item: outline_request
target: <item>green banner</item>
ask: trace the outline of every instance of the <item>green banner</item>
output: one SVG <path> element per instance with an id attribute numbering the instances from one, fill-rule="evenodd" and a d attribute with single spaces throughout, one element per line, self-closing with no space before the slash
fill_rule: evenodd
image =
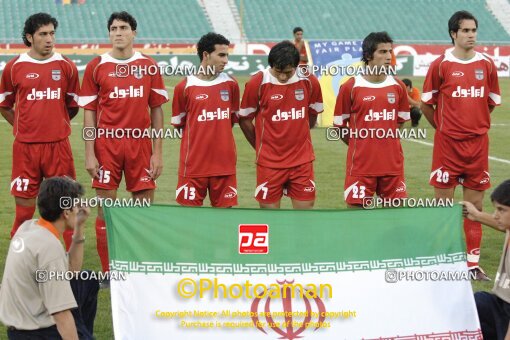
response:
<path id="1" fill-rule="evenodd" d="M 159 262 L 236 263 L 259 263 L 263 259 L 264 263 L 315 263 L 323 261 L 338 262 L 361 261 L 381 261 L 395 259 L 415 259 L 462 253 L 464 249 L 461 233 L 461 206 L 446 208 L 414 208 L 363 210 L 312 210 L 306 211 L 284 210 L 192 208 L 161 205 L 154 205 L 148 208 L 105 208 L 110 259 L 122 261 Z M 247 256 L 239 251 L 240 225 L 268 225 L 268 254 Z M 415 266 L 417 262 L 410 260 L 409 265 Z M 191 245 L 183 250 L 182 244 Z"/>

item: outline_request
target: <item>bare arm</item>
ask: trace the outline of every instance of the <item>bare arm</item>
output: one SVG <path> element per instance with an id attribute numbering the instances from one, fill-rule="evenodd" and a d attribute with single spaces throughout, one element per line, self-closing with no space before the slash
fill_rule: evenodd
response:
<path id="1" fill-rule="evenodd" d="M 89 174 L 93 178 L 98 178 L 99 166 L 98 160 L 95 155 L 94 145 L 96 140 L 92 139 L 90 140 L 85 140 L 85 153 L 86 169 Z M 96 111 L 84 110 L 84 127 L 85 135 L 87 130 L 91 130 L 96 128 Z"/>
<path id="2" fill-rule="evenodd" d="M 52 315 L 56 323 L 57 329 L 63 340 L 79 340 L 78 336 L 74 318 L 70 310 L 65 310 Z"/>
<path id="3" fill-rule="evenodd" d="M 340 135 L 343 142 L 347 145 L 349 145 L 349 134 L 350 128 L 348 127 L 340 127 L 339 130 Z"/>
<path id="4" fill-rule="evenodd" d="M 433 105 L 427 104 L 426 104 L 422 102 L 421 105 L 421 110 L 429 123 L 430 123 L 433 128 L 435 129 L 437 128 L 434 121 L 434 109 Z"/>
<path id="5" fill-rule="evenodd" d="M 408 99 L 409 103 L 412 107 L 418 107 L 419 109 L 421 102 L 417 101 L 413 99 L 412 98 L 412 97 L 408 95 Z"/>
<path id="6" fill-rule="evenodd" d="M 493 216 L 487 213 L 479 211 L 471 202 L 465 201 L 460 202 L 463 206 L 463 216 L 475 222 L 479 222 L 501 232 L 505 232 L 504 228 L 498 226 L 497 221 L 493 217 Z"/>
<path id="7" fill-rule="evenodd" d="M 309 114 L 309 125 L 310 129 L 314 128 L 316 124 L 317 120 L 317 115 L 313 114 Z"/>
<path id="8" fill-rule="evenodd" d="M 510 340 L 510 324 L 509 324 L 506 335 L 505 336 L 504 340 Z"/>
<path id="9" fill-rule="evenodd" d="M 79 107 L 73 107 L 69 108 L 69 106 L 67 109 L 70 120 L 72 120 L 77 114 L 79 110 Z"/>
<path id="10" fill-rule="evenodd" d="M 0 107 L 0 111 L 2 115 L 11 126 L 14 124 L 14 112 L 13 108 Z"/>
<path id="11" fill-rule="evenodd" d="M 76 224 L 72 238 L 72 242 L 69 251 L 69 271 L 77 272 L 81 270 L 83 262 L 84 250 L 84 224 L 90 213 L 90 207 L 79 207 Z"/>
<path id="12" fill-rule="evenodd" d="M 256 140 L 255 133 L 255 127 L 253 123 L 251 118 L 240 118 L 239 123 L 240 127 L 251 146 L 255 149 L 255 144 Z"/>

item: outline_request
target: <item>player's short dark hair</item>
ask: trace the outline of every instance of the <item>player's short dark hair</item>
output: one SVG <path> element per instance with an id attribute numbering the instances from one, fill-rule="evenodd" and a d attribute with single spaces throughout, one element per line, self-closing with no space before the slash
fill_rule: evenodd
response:
<path id="1" fill-rule="evenodd" d="M 501 204 L 501 205 L 510 206 L 510 179 L 503 182 L 497 187 L 494 190 L 491 195 L 491 200 L 494 204 L 494 202 Z"/>
<path id="2" fill-rule="evenodd" d="M 362 47 L 362 61 L 366 63 L 373 58 L 373 54 L 377 49 L 378 44 L 383 43 L 393 43 L 393 40 L 387 32 L 383 31 L 384 32 L 372 32 L 363 40 Z"/>
<path id="3" fill-rule="evenodd" d="M 403 81 L 402 82 L 407 86 L 411 88 L 412 88 L 412 81 L 410 79 L 406 78 L 405 78 L 401 80 Z"/>
<path id="4" fill-rule="evenodd" d="M 268 63 L 271 68 L 276 68 L 282 70 L 291 65 L 293 68 L 297 68 L 300 58 L 299 52 L 292 42 L 288 41 L 282 41 L 271 48 L 268 57 Z"/>
<path id="5" fill-rule="evenodd" d="M 70 206 L 74 199 L 81 197 L 84 192 L 82 185 L 68 177 L 53 177 L 44 180 L 41 185 L 37 199 L 37 204 L 39 212 L 42 218 L 50 222 L 57 220 L 61 215 L 63 211 L 62 207 Z"/>
<path id="6" fill-rule="evenodd" d="M 24 43 L 27 47 L 31 47 L 31 43 L 27 40 L 26 35 L 28 34 L 33 36 L 37 30 L 41 27 L 49 24 L 53 24 L 55 31 L 58 26 L 58 22 L 55 18 L 50 15 L 46 13 L 37 13 L 28 17 L 25 22 L 22 37 Z"/>
<path id="7" fill-rule="evenodd" d="M 108 20 L 107 27 L 108 31 L 110 31 L 110 27 L 115 19 L 116 20 L 117 20 L 125 22 L 129 24 L 131 28 L 131 30 L 136 31 L 137 27 L 137 22 L 135 18 L 132 15 L 125 11 L 120 11 L 122 12 L 115 12 L 111 14 Z"/>
<path id="8" fill-rule="evenodd" d="M 212 32 L 209 32 L 201 37 L 197 45 L 197 53 L 201 62 L 203 59 L 203 53 L 206 52 L 211 53 L 215 51 L 215 45 L 230 45 L 230 41 L 223 36 L 223 35 Z"/>
<path id="9" fill-rule="evenodd" d="M 454 40 L 451 36 L 452 31 L 453 32 L 457 32 L 460 28 L 461 21 L 466 20 L 474 20 L 475 22 L 476 28 L 478 28 L 478 22 L 474 15 L 467 11 L 463 10 L 462 11 L 458 11 L 454 13 L 451 17 L 448 22 L 448 32 L 452 42 L 452 44 L 454 44 Z"/>
<path id="10" fill-rule="evenodd" d="M 298 32 L 303 32 L 303 29 L 300 27 L 295 27 L 293 30 L 293 34 L 296 34 Z"/>

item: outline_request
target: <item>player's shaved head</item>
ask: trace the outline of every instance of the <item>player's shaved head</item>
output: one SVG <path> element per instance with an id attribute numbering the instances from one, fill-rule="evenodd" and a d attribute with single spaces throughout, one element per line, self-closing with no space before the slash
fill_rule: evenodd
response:
<path id="1" fill-rule="evenodd" d="M 384 43 L 393 43 L 393 40 L 387 32 L 383 31 L 384 32 L 373 32 L 366 36 L 362 44 L 362 61 L 368 64 L 368 61 L 373 59 L 374 52 L 376 51 L 379 44 Z"/>
<path id="2" fill-rule="evenodd" d="M 462 10 L 464 11 L 459 11 L 455 12 L 449 20 L 448 23 L 448 29 L 452 44 L 454 44 L 454 40 L 451 34 L 457 32 L 460 28 L 461 22 L 464 20 L 473 20 L 475 23 L 477 29 L 478 27 L 478 22 L 476 18 L 470 12 L 466 11 Z"/>
<path id="3" fill-rule="evenodd" d="M 114 20 L 117 20 L 122 21 L 128 23 L 131 28 L 132 31 L 136 31 L 137 27 L 137 22 L 135 18 L 132 15 L 125 11 L 120 11 L 122 12 L 116 12 L 112 13 L 108 20 L 107 27 L 109 32 L 112 24 Z"/>
<path id="4" fill-rule="evenodd" d="M 24 25 L 24 29 L 22 34 L 22 38 L 24 43 L 27 47 L 31 47 L 32 44 L 28 40 L 26 36 L 27 34 L 33 36 L 36 31 L 43 26 L 50 25 L 48 24 L 53 24 L 55 31 L 58 26 L 58 22 L 55 18 L 50 15 L 46 13 L 36 13 L 27 18 Z"/>
<path id="5" fill-rule="evenodd" d="M 212 32 L 209 32 L 201 37 L 197 45 L 197 53 L 199 57 L 200 61 L 202 61 L 204 52 L 210 53 L 214 52 L 216 48 L 215 45 L 230 45 L 230 41 L 223 36 L 223 35 Z"/>
<path id="6" fill-rule="evenodd" d="M 275 68 L 281 70 L 283 70 L 289 66 L 297 68 L 300 58 L 299 52 L 297 48 L 289 41 L 282 41 L 274 46 L 270 51 L 268 58 L 268 63 L 271 68 Z"/>
<path id="7" fill-rule="evenodd" d="M 503 182 L 497 187 L 496 188 L 491 195 L 491 200 L 492 202 L 496 202 L 502 205 L 509 206 L 510 206 L 510 179 Z"/>

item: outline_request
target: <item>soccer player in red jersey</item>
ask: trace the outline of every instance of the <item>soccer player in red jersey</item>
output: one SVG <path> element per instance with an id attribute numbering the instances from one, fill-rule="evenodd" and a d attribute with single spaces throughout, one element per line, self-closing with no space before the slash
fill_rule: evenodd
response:
<path id="1" fill-rule="evenodd" d="M 242 100 L 239 116 L 239 124 L 246 138 L 256 151 L 257 181 L 255 196 L 261 208 L 279 208 L 282 195 L 285 194 L 291 198 L 293 207 L 297 209 L 313 209 L 316 192 L 313 168 L 314 155 L 310 132 L 317 119 L 317 114 L 323 111 L 322 94 L 318 80 L 314 75 L 304 76 L 296 72 L 299 62 L 299 52 L 291 42 L 283 41 L 274 46 L 269 53 L 268 60 L 270 68 L 259 72 L 252 76 L 246 85 Z"/>
<path id="2" fill-rule="evenodd" d="M 14 140 L 13 147 L 13 161 L 11 183 L 11 193 L 15 199 L 16 209 L 15 218 L 11 232 L 11 238 L 23 222 L 32 218 L 35 210 L 35 202 L 42 179 L 57 176 L 68 176 L 75 179 L 75 171 L 70 143 L 68 137 L 71 132 L 70 121 L 78 112 L 77 96 L 79 89 L 79 80 L 77 68 L 71 60 L 53 51 L 58 23 L 56 19 L 45 13 L 38 13 L 31 16 L 26 20 L 23 32 L 23 40 L 26 46 L 30 47 L 29 51 L 18 56 L 8 62 L 2 74 L 0 89 L 0 111 L 4 117 L 13 127 Z M 64 237 L 67 248 L 71 245 L 72 232 L 65 232 Z"/>
<path id="3" fill-rule="evenodd" d="M 172 123 L 175 127 L 184 129 L 181 144 L 178 182 L 176 192 L 176 200 L 179 204 L 189 206 L 201 206 L 208 190 L 212 207 L 231 207 L 237 205 L 236 162 L 236 148 L 232 128 L 239 110 L 239 87 L 236 80 L 222 71 L 228 62 L 228 50 L 230 42 L 222 35 L 214 33 L 209 33 L 201 37 L 197 45 L 198 55 L 201 63 L 196 75 L 188 76 L 175 87 L 172 108 L 173 112 Z"/>
<path id="4" fill-rule="evenodd" d="M 422 111 L 429 122 L 435 129 L 432 169 L 429 182 L 435 189 L 435 198 L 453 199 L 455 188 L 458 184 L 463 185 L 463 200 L 473 203 L 478 210 L 482 210 L 484 193 L 490 186 L 490 178 L 488 164 L 488 131 L 490 127 L 490 114 L 501 101 L 497 72 L 494 62 L 487 56 L 474 50 L 476 42 L 478 24 L 476 18 L 468 12 L 460 11 L 453 14 L 448 23 L 450 37 L 454 46 L 453 50 L 447 51 L 431 64 L 425 80 L 422 95 Z M 489 280 L 479 265 L 479 258 L 482 233 L 481 223 L 464 218 L 464 229 L 466 237 L 468 266 L 479 280 Z"/>
<path id="5" fill-rule="evenodd" d="M 135 134 L 129 135 L 130 130 L 147 131 L 151 129 L 163 130 L 163 114 L 161 106 L 168 101 L 168 95 L 160 72 L 150 73 L 148 68 L 156 69 L 158 64 L 151 58 L 133 50 L 133 42 L 136 35 L 137 24 L 135 18 L 126 12 L 116 12 L 111 15 L 108 21 L 109 38 L 113 45 L 112 50 L 90 61 L 86 67 L 79 99 L 80 106 L 84 108 L 84 136 L 86 147 L 86 168 L 93 180 L 92 185 L 96 190 L 97 196 L 101 198 L 116 198 L 119 184 L 124 172 L 127 191 L 131 192 L 134 199 L 154 199 L 155 181 L 162 172 L 162 140 L 158 138 L 135 138 Z M 105 224 L 102 209 L 99 207 L 96 227 L 97 247 L 103 271 L 109 271 Z M 115 131 L 115 136 L 109 135 L 100 131 Z M 97 131 L 96 139 L 93 131 Z"/>
<path id="6" fill-rule="evenodd" d="M 307 65 L 308 63 L 308 59 L 306 47 L 305 42 L 303 39 L 303 29 L 300 27 L 296 27 L 293 29 L 294 41 L 294 46 L 298 49 L 300 56 L 299 66 L 300 65 Z"/>
<path id="7" fill-rule="evenodd" d="M 364 199 L 373 197 L 376 193 L 379 197 L 391 199 L 407 197 L 406 186 L 404 176 L 404 160 L 402 148 L 396 131 L 406 121 L 410 119 L 409 104 L 405 85 L 399 80 L 391 75 L 392 45 L 393 41 L 386 32 L 372 32 L 362 42 L 362 60 L 365 64 L 365 72 L 350 79 L 341 86 L 337 99 L 334 114 L 334 125 L 340 127 L 342 139 L 348 146 L 345 183 L 344 188 L 344 199 L 349 206 L 354 207 L 363 205 Z"/>

